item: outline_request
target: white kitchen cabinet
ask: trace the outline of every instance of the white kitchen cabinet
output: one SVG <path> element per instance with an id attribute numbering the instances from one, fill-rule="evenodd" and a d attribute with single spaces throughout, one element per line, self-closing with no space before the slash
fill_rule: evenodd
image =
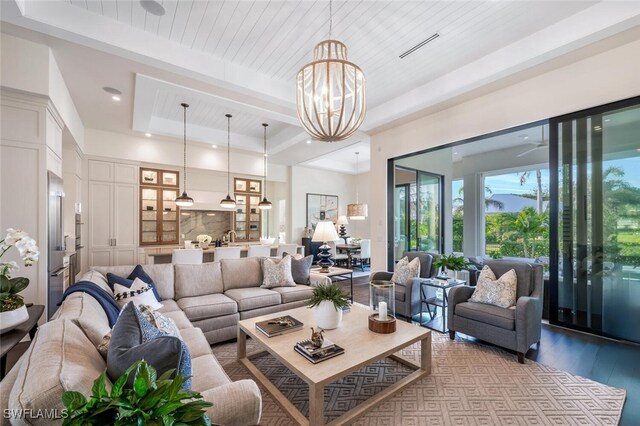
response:
<path id="1" fill-rule="evenodd" d="M 136 182 L 138 171 L 137 166 L 94 160 L 89 160 L 89 200 L 88 211 L 89 233 L 89 266 L 104 266 L 137 264 L 138 255 L 138 196 L 139 188 Z"/>

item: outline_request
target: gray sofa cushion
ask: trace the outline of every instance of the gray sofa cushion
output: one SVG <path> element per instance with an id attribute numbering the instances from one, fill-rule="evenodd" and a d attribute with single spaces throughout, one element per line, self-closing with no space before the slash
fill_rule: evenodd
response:
<path id="1" fill-rule="evenodd" d="M 187 360 L 182 360 L 183 354 L 182 342 L 177 337 L 163 336 L 152 338 L 146 336 L 145 330 L 150 331 L 154 327 L 143 320 L 133 303 L 129 303 L 123 309 L 113 329 L 107 357 L 107 374 L 113 383 L 135 362 L 141 359 L 145 359 L 147 363 L 156 369 L 158 376 L 171 369 L 182 372 L 180 368 L 182 362 Z M 129 376 L 128 384 L 133 385 L 133 375 Z M 189 356 L 189 375 L 191 374 Z"/>
<path id="2" fill-rule="evenodd" d="M 158 311 L 167 317 L 173 320 L 179 330 L 190 328 L 194 328 L 193 324 L 189 320 L 186 315 L 182 310 L 176 310 L 174 311 L 166 312 L 162 312 Z"/>
<path id="3" fill-rule="evenodd" d="M 184 312 L 190 321 L 194 321 L 237 313 L 238 309 L 236 302 L 223 294 L 211 294 L 201 296 L 189 297 L 178 300 L 178 305 Z"/>
<path id="4" fill-rule="evenodd" d="M 158 312 L 165 314 L 169 312 L 180 311 L 182 311 L 181 310 L 176 301 L 172 299 L 166 299 L 162 301 L 163 308 L 158 309 Z"/>
<path id="5" fill-rule="evenodd" d="M 255 257 L 251 258 L 231 259 L 221 259 L 221 268 L 225 293 L 227 290 L 254 287 L 258 287 L 262 285 L 263 279 L 262 268 L 260 262 L 261 257 Z"/>
<path id="6" fill-rule="evenodd" d="M 291 268 L 291 272 L 294 282 L 298 284 L 310 284 L 310 270 L 313 263 L 313 255 L 311 255 L 297 259 L 292 253 Z M 283 256 L 285 256 L 289 253 L 284 253 Z"/>
<path id="7" fill-rule="evenodd" d="M 236 301 L 240 312 L 270 306 L 281 304 L 281 298 L 280 294 L 274 290 L 254 287 L 252 288 L 248 288 L 234 289 L 226 291 L 225 295 Z"/>
<path id="8" fill-rule="evenodd" d="M 281 299 L 281 303 L 286 303 L 310 299 L 313 293 L 313 289 L 309 286 L 299 284 L 294 287 L 281 287 L 273 288 L 272 290 L 280 293 Z"/>
<path id="9" fill-rule="evenodd" d="M 220 264 L 220 262 L 207 263 L 195 265 L 175 265 L 175 298 L 179 300 L 185 297 L 191 297 L 223 292 L 222 274 Z"/>
<path id="10" fill-rule="evenodd" d="M 456 304 L 455 307 L 455 315 L 480 322 L 502 328 L 508 330 L 515 330 L 515 309 L 510 309 L 481 303 L 467 302 Z"/>

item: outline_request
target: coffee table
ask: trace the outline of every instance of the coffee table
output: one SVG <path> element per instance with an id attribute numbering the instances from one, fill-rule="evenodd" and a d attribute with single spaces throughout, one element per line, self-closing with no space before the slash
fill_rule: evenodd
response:
<path id="1" fill-rule="evenodd" d="M 310 337 L 310 327 L 315 325 L 313 310 L 304 307 L 239 321 L 237 358 L 249 371 L 252 376 L 268 391 L 287 414 L 298 424 L 315 426 L 324 424 L 324 386 L 379 360 L 388 357 L 415 370 L 410 374 L 344 414 L 329 424 L 338 425 L 350 423 L 375 406 L 390 398 L 401 389 L 431 373 L 431 330 L 398 320 L 396 332 L 389 334 L 377 334 L 368 329 L 369 309 L 357 304 L 353 304 L 350 312 L 344 314 L 341 325 L 337 329 L 325 331 L 325 337 L 346 349 L 344 354 L 317 364 L 313 364 L 294 351 L 294 343 Z M 309 385 L 309 418 L 307 419 L 251 361 L 253 357 L 266 351 Z M 255 328 L 255 322 L 278 317 L 288 314 L 304 323 L 303 328 L 298 331 L 270 338 L 264 335 Z M 417 342 L 421 342 L 421 354 L 420 365 L 395 353 Z M 246 353 L 246 336 L 251 337 L 264 349 L 251 354 Z"/>
<path id="2" fill-rule="evenodd" d="M 350 280 L 350 299 L 353 303 L 353 270 L 332 266 L 328 272 L 320 272 L 321 268 L 317 267 L 311 267 L 310 271 L 317 274 L 326 276 L 330 278 L 334 282 L 339 282 L 343 281 Z"/>

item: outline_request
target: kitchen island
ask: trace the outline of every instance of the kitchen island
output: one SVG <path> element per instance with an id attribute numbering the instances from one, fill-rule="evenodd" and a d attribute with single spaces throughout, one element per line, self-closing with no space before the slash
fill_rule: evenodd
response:
<path id="1" fill-rule="evenodd" d="M 164 264 L 172 262 L 172 255 L 174 250 L 184 248 L 184 247 L 173 246 L 171 247 L 163 247 L 145 248 L 145 254 L 148 258 L 148 263 L 153 264 Z M 212 262 L 214 261 L 214 254 L 216 247 L 211 246 L 203 250 L 203 263 Z M 233 243 L 230 247 L 241 247 L 241 257 L 247 257 L 249 244 L 241 244 L 233 245 Z M 276 256 L 278 247 L 276 244 L 271 247 L 271 256 Z M 304 246 L 298 245 L 297 248 L 297 253 L 304 255 Z M 229 247 L 226 245 L 222 247 Z"/>

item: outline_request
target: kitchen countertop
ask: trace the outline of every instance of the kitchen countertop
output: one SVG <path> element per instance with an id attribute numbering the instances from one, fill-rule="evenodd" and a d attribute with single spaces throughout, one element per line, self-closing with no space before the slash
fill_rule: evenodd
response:
<path id="1" fill-rule="evenodd" d="M 149 256 L 161 256 L 172 255 L 174 250 L 184 248 L 184 247 L 173 246 L 171 247 L 166 247 L 146 248 L 144 252 Z M 242 251 L 247 251 L 249 246 L 259 244 L 236 244 L 238 245 L 224 246 L 222 247 L 240 247 Z M 213 253 L 215 251 L 215 247 L 211 246 L 203 250 L 203 254 L 209 253 Z M 272 245 L 270 249 L 277 249 L 278 245 Z M 298 245 L 298 248 L 304 247 L 299 245 Z"/>

